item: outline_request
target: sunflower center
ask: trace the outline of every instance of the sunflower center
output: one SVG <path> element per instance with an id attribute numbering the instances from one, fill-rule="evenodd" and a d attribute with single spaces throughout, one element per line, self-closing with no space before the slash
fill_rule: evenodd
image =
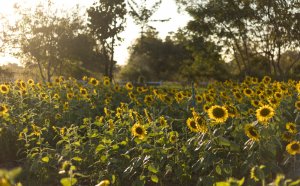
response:
<path id="1" fill-rule="evenodd" d="M 291 147 L 292 150 L 297 151 L 298 151 L 300 147 L 299 146 L 298 144 L 292 144 Z"/>
<path id="2" fill-rule="evenodd" d="M 219 118 L 220 118 L 224 117 L 225 113 L 225 111 L 221 108 L 215 108 L 214 110 L 213 108 L 213 113 L 214 117 Z"/>
<path id="3" fill-rule="evenodd" d="M 249 132 L 251 136 L 256 137 L 257 137 L 257 133 L 254 128 L 250 127 L 252 128 L 249 128 Z"/>
<path id="4" fill-rule="evenodd" d="M 191 127 L 195 129 L 197 128 L 196 125 L 197 124 L 193 121 L 191 121 L 190 124 Z"/>
<path id="5" fill-rule="evenodd" d="M 267 116 L 272 112 L 267 108 L 263 108 L 260 113 L 263 117 Z"/>
<path id="6" fill-rule="evenodd" d="M 6 92 L 7 90 L 8 89 L 4 86 L 1 87 L 2 91 Z"/>
<path id="7" fill-rule="evenodd" d="M 142 135 L 143 133 L 143 129 L 141 127 L 137 127 L 136 130 L 135 130 L 138 135 Z"/>
<path id="8" fill-rule="evenodd" d="M 6 109 L 2 106 L 0 106 L 0 112 L 4 111 Z"/>

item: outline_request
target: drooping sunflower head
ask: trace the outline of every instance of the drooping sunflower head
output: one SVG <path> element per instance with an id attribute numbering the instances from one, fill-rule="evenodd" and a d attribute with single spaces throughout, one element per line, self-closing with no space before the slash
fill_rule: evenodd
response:
<path id="1" fill-rule="evenodd" d="M 294 136 L 293 134 L 287 131 L 284 131 L 282 135 L 281 136 L 282 140 L 287 142 L 291 142 L 293 140 Z"/>
<path id="2" fill-rule="evenodd" d="M 215 105 L 211 107 L 210 107 L 208 111 L 208 114 L 209 118 L 213 120 L 217 123 L 224 123 L 228 118 L 228 110 L 223 106 Z"/>
<path id="3" fill-rule="evenodd" d="M 140 139 L 144 139 L 145 135 L 146 137 L 147 132 L 145 128 L 141 124 L 137 123 L 133 125 L 131 129 L 131 132 L 134 137 L 138 137 Z"/>
<path id="4" fill-rule="evenodd" d="M 296 124 L 291 122 L 287 122 L 289 123 L 286 123 L 286 128 L 290 133 L 294 134 L 298 133 L 297 132 Z"/>
<path id="5" fill-rule="evenodd" d="M 293 155 L 300 154 L 300 142 L 298 141 L 294 141 L 290 142 L 286 147 L 286 150 L 289 154 Z"/>
<path id="6" fill-rule="evenodd" d="M 245 134 L 252 140 L 255 141 L 259 141 L 260 137 L 260 136 L 257 130 L 254 126 L 250 124 L 246 124 L 244 130 L 245 130 Z"/>
<path id="7" fill-rule="evenodd" d="M 264 123 L 268 122 L 274 115 L 274 110 L 271 106 L 267 105 L 264 105 L 262 106 L 256 110 L 256 116 L 258 121 Z"/>
<path id="8" fill-rule="evenodd" d="M 2 94 L 6 94 L 9 93 L 9 86 L 5 84 L 1 84 L 0 87 L 0 91 Z"/>

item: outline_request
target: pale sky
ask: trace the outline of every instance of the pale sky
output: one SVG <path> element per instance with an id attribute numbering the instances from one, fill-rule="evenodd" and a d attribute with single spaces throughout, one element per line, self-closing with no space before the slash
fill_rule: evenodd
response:
<path id="1" fill-rule="evenodd" d="M 180 27 L 184 27 L 189 19 L 189 16 L 180 14 L 177 12 L 177 8 L 174 0 L 163 0 L 160 8 L 153 17 L 153 19 L 163 19 L 172 18 L 169 22 L 158 23 L 154 23 L 150 24 L 150 25 L 155 27 L 159 32 L 159 36 L 164 39 L 168 34 L 168 32 L 175 31 Z M 126 63 L 128 56 L 128 52 L 127 48 L 133 43 L 135 39 L 139 37 L 139 27 L 133 23 L 132 19 L 128 18 L 127 21 L 127 26 L 125 30 L 121 35 L 124 40 L 121 45 L 116 48 L 115 55 L 115 59 L 119 65 L 123 65 Z M 0 0 L 0 14 L 4 14 L 7 18 L 7 16 L 11 19 L 13 19 L 13 4 L 16 2 L 23 4 L 21 5 L 26 5 L 26 7 L 34 6 L 38 1 L 34 0 Z M 95 0 L 52 0 L 57 7 L 66 9 L 66 10 L 76 6 L 78 4 L 80 8 L 84 10 L 88 7 L 92 5 Z M 5 55 L 5 57 L 2 56 L 5 54 L 0 54 L 0 65 L 6 62 L 13 62 L 17 63 L 19 61 L 9 56 Z M 151 0 L 148 2 L 152 2 Z M 47 0 L 44 1 L 47 2 Z"/>

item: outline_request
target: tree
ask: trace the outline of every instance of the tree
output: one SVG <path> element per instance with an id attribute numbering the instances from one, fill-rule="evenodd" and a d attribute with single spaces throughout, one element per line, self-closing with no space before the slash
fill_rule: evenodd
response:
<path id="1" fill-rule="evenodd" d="M 98 44 L 98 53 L 102 53 L 104 55 L 105 71 L 105 75 L 110 77 L 111 81 L 113 78 L 113 70 L 116 63 L 114 60 L 114 52 L 117 42 L 121 40 L 119 34 L 124 30 L 126 10 L 126 5 L 124 0 L 100 0 L 96 2 L 87 10 L 89 18 L 88 21 L 89 21 L 88 25 L 93 35 L 97 40 Z"/>
<path id="2" fill-rule="evenodd" d="M 60 12 L 52 7 L 51 1 L 48 1 L 47 5 L 40 3 L 33 11 L 16 6 L 16 10 L 21 17 L 12 28 L 10 33 L 11 43 L 13 47 L 18 48 L 17 55 L 24 61 L 26 66 L 37 64 L 41 77 L 45 81 L 50 81 L 53 75 L 63 75 L 63 71 L 66 64 L 77 65 L 78 55 L 71 52 L 68 46 L 68 42 L 76 40 L 84 34 L 83 27 L 84 29 L 83 23 L 78 14 L 72 11 L 71 15 Z"/>
<path id="3" fill-rule="evenodd" d="M 264 66 L 269 67 L 267 74 L 279 77 L 284 77 L 287 72 L 282 68 L 283 64 L 282 55 L 285 51 L 290 50 L 298 51 L 297 46 L 299 46 L 300 36 L 300 12 L 299 14 L 300 5 L 298 0 L 210 0 L 204 1 L 193 1 L 187 4 L 187 11 L 194 19 L 188 23 L 188 29 L 209 41 L 213 42 L 222 48 L 224 53 L 233 57 L 239 70 L 239 73 L 244 73 L 251 76 L 254 72 L 251 64 L 253 59 L 258 56 L 264 57 L 266 65 Z M 176 0 L 181 4 L 188 1 L 182 0 Z"/>
<path id="4" fill-rule="evenodd" d="M 141 77 L 146 80 L 151 81 L 171 81 L 178 80 L 180 75 L 179 72 L 180 66 L 183 64 L 184 60 L 191 58 L 191 53 L 186 50 L 185 46 L 180 43 L 176 43 L 170 38 L 172 37 L 167 37 L 165 41 L 159 39 L 156 32 L 150 30 L 147 32 L 145 32 L 145 37 L 137 39 L 135 44 L 131 47 L 130 52 L 130 56 L 127 65 L 123 68 L 121 73 L 123 78 L 129 80 L 133 81 L 137 81 Z"/>
<path id="5" fill-rule="evenodd" d="M 146 0 L 138 0 L 139 2 L 132 0 L 128 0 L 127 2 L 130 9 L 129 12 L 130 15 L 133 19 L 136 24 L 140 26 L 141 30 L 141 37 L 142 39 L 144 35 L 146 30 L 153 29 L 155 29 L 149 25 L 149 23 L 154 22 L 163 22 L 171 20 L 169 19 L 151 19 L 154 14 L 158 9 L 160 6 L 162 2 L 162 0 L 159 0 L 157 1 L 151 6 L 147 4 Z"/>

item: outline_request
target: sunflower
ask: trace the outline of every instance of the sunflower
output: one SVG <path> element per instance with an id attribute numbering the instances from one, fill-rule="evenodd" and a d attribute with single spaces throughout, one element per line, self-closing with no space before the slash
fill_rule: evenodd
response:
<path id="1" fill-rule="evenodd" d="M 214 97 L 213 96 L 209 94 L 205 94 L 204 97 L 205 101 L 209 103 L 212 103 L 214 101 Z"/>
<path id="2" fill-rule="evenodd" d="M 296 101 L 295 104 L 296 109 L 299 110 L 300 110 L 300 101 Z"/>
<path id="3" fill-rule="evenodd" d="M 202 133 L 206 133 L 208 130 L 207 123 L 204 117 L 203 117 L 199 115 L 195 117 L 194 118 L 194 119 L 198 125 L 199 127 L 199 131 Z"/>
<path id="4" fill-rule="evenodd" d="M 292 141 L 294 137 L 295 136 L 291 133 L 287 131 L 284 131 L 282 135 L 281 136 L 282 140 L 288 142 Z"/>
<path id="5" fill-rule="evenodd" d="M 110 81 L 109 78 L 105 78 L 103 81 L 103 85 L 105 86 L 109 86 L 110 85 Z"/>
<path id="6" fill-rule="evenodd" d="M 298 92 L 299 94 L 300 92 L 300 80 L 296 85 L 296 89 Z"/>
<path id="7" fill-rule="evenodd" d="M 80 93 L 83 97 L 87 97 L 88 95 L 88 91 L 84 88 L 81 87 L 79 91 L 80 91 Z"/>
<path id="8" fill-rule="evenodd" d="M 9 92 L 9 87 L 7 85 L 3 84 L 1 84 L 0 87 L 0 92 L 4 94 L 8 94 Z"/>
<path id="9" fill-rule="evenodd" d="M 205 112 L 209 112 L 208 111 L 211 106 L 211 104 L 209 103 L 207 103 L 203 105 L 203 109 Z"/>
<path id="10" fill-rule="evenodd" d="M 261 105 L 261 102 L 260 101 L 256 99 L 252 99 L 251 101 L 251 105 L 255 107 L 257 107 Z"/>
<path id="11" fill-rule="evenodd" d="M 241 102 L 243 98 L 241 94 L 238 92 L 234 92 L 234 94 L 233 94 L 235 98 L 236 98 L 238 102 Z"/>
<path id="12" fill-rule="evenodd" d="M 278 100 L 281 100 L 283 96 L 282 92 L 275 92 L 274 94 L 274 98 Z"/>
<path id="13" fill-rule="evenodd" d="M 271 82 L 271 78 L 268 76 L 264 76 L 262 80 L 263 83 L 265 84 L 269 84 Z"/>
<path id="14" fill-rule="evenodd" d="M 295 123 L 289 122 L 287 123 L 286 124 L 286 128 L 290 133 L 295 134 L 297 133 L 297 129 Z"/>
<path id="15" fill-rule="evenodd" d="M 245 133 L 251 140 L 255 141 L 259 141 L 260 136 L 259 135 L 257 130 L 254 126 L 250 124 L 246 124 L 244 128 Z"/>
<path id="16" fill-rule="evenodd" d="M 286 150 L 289 154 L 293 155 L 300 154 L 300 142 L 298 141 L 294 141 L 290 142 L 286 147 Z"/>
<path id="17" fill-rule="evenodd" d="M 195 98 L 197 102 L 197 103 L 201 103 L 203 101 L 203 97 L 202 99 L 201 95 L 196 95 Z"/>
<path id="18" fill-rule="evenodd" d="M 175 143 L 178 139 L 179 134 L 177 134 L 179 133 L 175 131 L 171 131 L 169 135 L 169 140 L 171 143 Z"/>
<path id="19" fill-rule="evenodd" d="M 67 95 L 67 99 L 69 100 L 73 98 L 74 96 L 73 92 L 68 92 Z"/>
<path id="20" fill-rule="evenodd" d="M 6 105 L 5 104 L 1 104 L 0 107 L 0 116 L 4 116 L 7 115 L 8 111 L 8 109 Z"/>
<path id="21" fill-rule="evenodd" d="M 199 126 L 195 120 L 193 119 L 195 118 L 188 118 L 186 122 L 187 125 L 192 132 L 199 132 Z"/>
<path id="22" fill-rule="evenodd" d="M 32 79 L 28 79 L 27 83 L 32 86 L 33 84 L 34 86 L 34 80 Z"/>
<path id="23" fill-rule="evenodd" d="M 184 96 L 182 92 L 180 92 L 182 91 L 178 92 L 175 94 L 175 98 L 178 103 L 182 101 L 184 98 Z"/>
<path id="24" fill-rule="evenodd" d="M 96 86 L 100 83 L 99 82 L 98 80 L 94 78 L 90 78 L 89 83 L 92 85 Z"/>
<path id="25" fill-rule="evenodd" d="M 271 106 L 267 105 L 264 105 L 262 106 L 256 110 L 256 114 L 257 120 L 263 123 L 265 123 L 271 119 L 274 115 L 274 110 Z"/>
<path id="26" fill-rule="evenodd" d="M 217 123 L 222 123 L 226 121 L 228 117 L 228 110 L 223 106 L 215 105 L 211 107 L 210 107 L 208 111 L 208 115 L 210 119 L 212 119 Z"/>
<path id="27" fill-rule="evenodd" d="M 125 86 L 125 88 L 129 91 L 131 91 L 133 88 L 133 86 L 131 82 L 127 82 Z"/>
<path id="28" fill-rule="evenodd" d="M 146 95 L 144 99 L 144 103 L 147 103 L 145 104 L 150 105 L 154 100 L 153 95 Z"/>
<path id="29" fill-rule="evenodd" d="M 251 97 L 253 95 L 253 91 L 249 88 L 245 88 L 243 91 L 244 95 L 248 97 Z"/>
<path id="30" fill-rule="evenodd" d="M 161 126 L 167 126 L 167 121 L 164 116 L 160 116 L 159 118 L 159 122 Z"/>
<path id="31" fill-rule="evenodd" d="M 138 137 L 140 139 L 144 139 L 144 138 L 147 133 L 147 132 L 143 126 L 141 124 L 137 123 L 133 125 L 131 129 L 132 134 L 134 137 Z"/>

